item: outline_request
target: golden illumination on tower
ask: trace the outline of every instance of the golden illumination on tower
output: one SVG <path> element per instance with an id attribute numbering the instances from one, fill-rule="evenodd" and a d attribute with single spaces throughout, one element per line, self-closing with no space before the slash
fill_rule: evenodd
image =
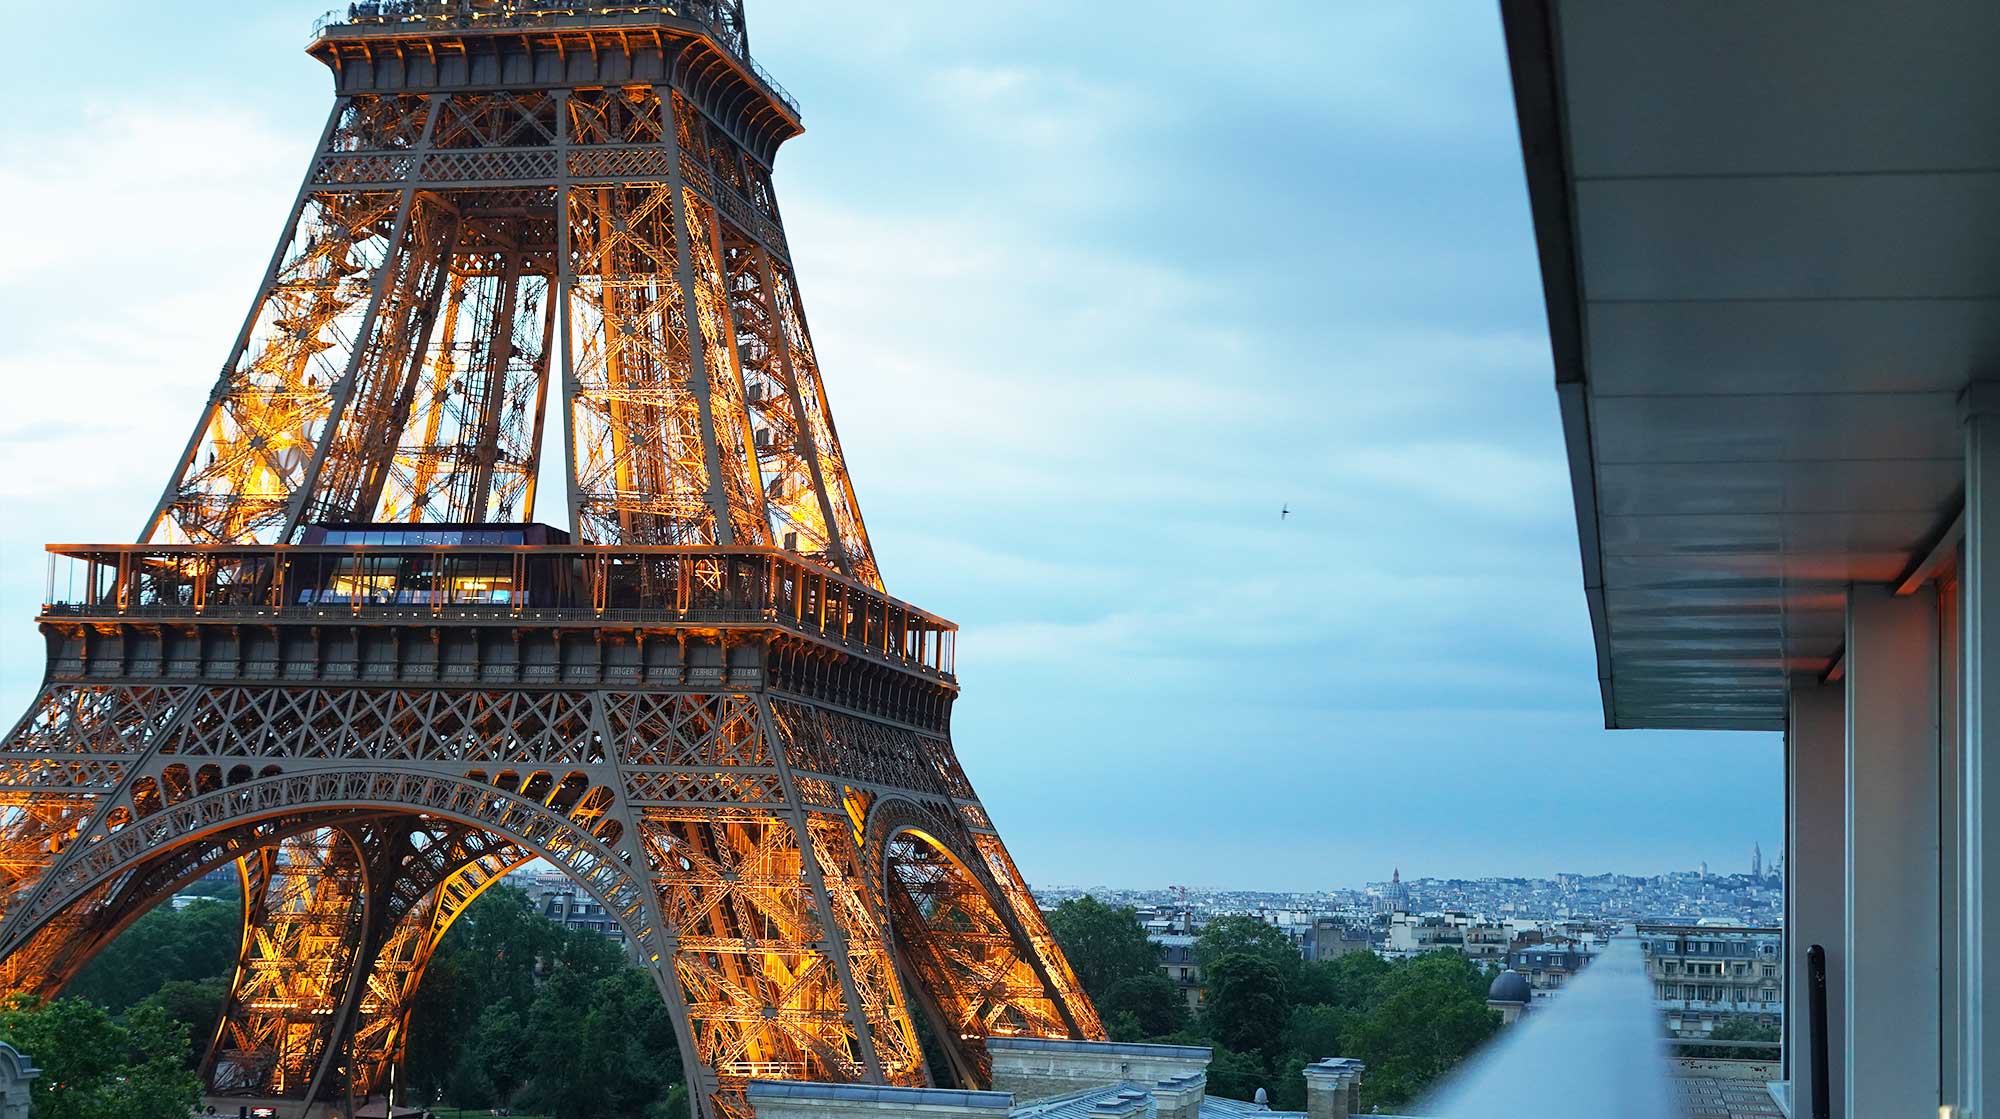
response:
<path id="1" fill-rule="evenodd" d="M 749 57 L 740 3 L 724 0 L 570 4 L 531 0 L 364 0 L 320 26 L 308 50 L 332 70 L 337 99 L 259 291 L 137 545 L 55 546 L 42 618 L 50 664 L 32 709 L 0 746 L 0 990 L 51 995 L 148 907 L 200 875 L 236 864 L 247 899 L 237 974 L 204 1070 L 212 1093 L 318 1102 L 390 1087 L 430 954 L 471 900 L 516 865 L 543 859 L 601 905 L 656 984 L 673 1019 L 698 1119 L 747 1119 L 751 1079 L 983 1086 L 988 1036 L 1102 1037 L 1102 1029 L 951 749 L 956 627 L 886 593 L 833 418 L 771 179 L 777 147 L 800 130 L 797 106 Z"/>

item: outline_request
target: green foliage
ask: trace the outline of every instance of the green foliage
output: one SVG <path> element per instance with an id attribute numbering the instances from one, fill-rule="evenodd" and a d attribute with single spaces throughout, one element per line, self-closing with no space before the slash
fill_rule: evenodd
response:
<path id="1" fill-rule="evenodd" d="M 1347 1034 L 1360 1018 L 1360 1011 L 1350 1006 L 1314 1004 L 1295 1007 L 1283 1030 L 1283 1050 L 1296 1055 L 1318 1054 L 1310 1060 L 1325 1056 L 1341 1056 Z"/>
<path id="2" fill-rule="evenodd" d="M 1289 1020 L 1291 991 L 1287 972 L 1266 954 L 1254 951 L 1234 950 L 1203 966 L 1203 975 L 1208 991 L 1204 1017 L 1218 1044 L 1240 1052 L 1258 1052 L 1267 1060 L 1276 1055 L 1282 1040 L 1283 1025 Z"/>
<path id="3" fill-rule="evenodd" d="M 524 891 L 498 885 L 482 894 L 453 925 L 434 953 L 414 1000 L 404 1074 L 417 1100 L 447 1099 L 466 1107 L 488 1108 L 507 1102 L 524 1082 L 525 1013 L 536 998 L 540 961 L 552 957 L 568 931 L 537 913 Z"/>
<path id="4" fill-rule="evenodd" d="M 164 902 L 145 914 L 96 956 L 64 990 L 65 996 L 87 999 L 115 1013 L 141 1002 L 168 981 L 232 977 L 241 945 L 242 913 L 239 885 L 213 901 L 195 902 L 178 911 Z"/>
<path id="5" fill-rule="evenodd" d="M 39 1004 L 21 995 L 0 1004 L 0 1038 L 34 1059 L 43 1071 L 34 1086 L 32 1119 L 183 1119 L 199 1097 L 199 1083 L 185 1063 L 188 1044 L 185 1028 L 156 1006 L 137 1006 L 116 1022 L 101 1008 L 83 999 L 69 998 Z"/>
<path id="6" fill-rule="evenodd" d="M 57 1045 L 66 1052 L 55 1056 L 21 1043 L 46 1070 L 64 1064 L 69 1071 L 46 1073 L 37 1086 L 37 1116 L 100 1115 L 120 1118 L 186 1112 L 177 1105 L 158 1111 L 160 1096 L 197 1083 L 192 1074 L 214 1033 L 233 974 L 241 941 L 241 893 L 239 880 L 199 881 L 184 891 L 216 900 L 196 902 L 179 911 L 164 902 L 143 915 L 99 953 L 64 989 L 64 998 L 38 1008 L 25 1003 L 8 1003 L 9 1027 L 36 1035 L 35 1045 Z M 58 1083 L 80 1086 L 54 1092 L 69 1103 L 57 1103 L 44 1093 Z M 99 1083 L 109 1076 L 114 1087 Z"/>
<path id="7" fill-rule="evenodd" d="M 1708 1036 L 1710 1040 L 1723 1041 L 1776 1042 L 1782 1040 L 1778 1027 L 1762 1024 L 1749 1017 L 1734 1017 L 1718 1023 Z"/>
<path id="8" fill-rule="evenodd" d="M 1226 917 L 1213 922 L 1196 938 L 1195 953 L 1208 992 L 1199 1020 L 1190 1024 L 1160 997 L 1174 987 L 1155 967 L 1091 991 L 1113 1039 L 1211 1045 L 1210 1095 L 1247 1101 L 1262 1087 L 1276 1110 L 1304 1109 L 1303 1066 L 1329 1056 L 1357 1057 L 1370 1065 L 1363 1089 L 1363 1105 L 1391 1109 L 1411 1102 L 1494 1033 L 1499 1017 L 1484 1005 L 1490 975 L 1459 953 L 1441 952 L 1390 963 L 1371 952 L 1353 952 L 1325 962 L 1305 963 L 1286 934 L 1251 917 Z M 1134 915 L 1086 899 L 1065 904 L 1069 938 L 1062 941 L 1075 966 L 1080 954 L 1099 962 L 1111 955 L 1097 948 L 1144 937 Z M 1051 919 L 1063 939 L 1064 926 Z"/>
<path id="9" fill-rule="evenodd" d="M 1148 1040 L 1149 1035 L 1141 1026 L 1137 1017 L 1130 1011 L 1107 1012 L 1100 1004 L 1099 1011 L 1108 1039 L 1115 1042 L 1135 1042 Z"/>
<path id="10" fill-rule="evenodd" d="M 530 1027 L 537 1041 L 532 1060 L 536 1072 L 528 1102 L 556 1118 L 641 1115 L 679 1079 L 678 1064 L 661 1064 L 660 1054 L 676 1052 L 671 1020 L 653 980 L 633 968 L 622 967 L 593 977 L 580 971 L 561 972 L 552 978 L 532 1010 Z"/>
<path id="11" fill-rule="evenodd" d="M 1281 1111 L 1306 1111 L 1306 1092 L 1303 1070 L 1311 1062 L 1295 1052 L 1279 1060 L 1274 1065 L 1275 1071 L 1267 1087 L 1271 1108 Z"/>
<path id="12" fill-rule="evenodd" d="M 1501 1016 L 1483 1004 L 1487 978 L 1482 968 L 1455 952 L 1433 952 L 1400 962 L 1379 983 L 1376 1004 L 1347 1032 L 1345 1040 L 1352 1051 L 1340 1055 L 1361 1058 L 1368 1066 L 1362 1092 L 1363 1105 L 1393 1108 L 1407 1103 L 1498 1030 Z"/>
<path id="13" fill-rule="evenodd" d="M 435 951 L 416 995 L 401 1082 L 410 1098 L 482 1109 L 501 1106 L 539 1110 L 553 1119 L 680 1119 L 689 1113 L 686 1091 L 674 1092 L 682 1070 L 669 1014 L 652 980 L 604 936 L 566 928 L 539 914 L 523 892 L 500 885 L 479 896 Z M 68 986 L 69 997 L 45 1010 L 9 1009 L 33 1041 L 19 1044 L 52 1072 L 38 1084 L 36 1119 L 182 1119 L 186 1099 L 163 1111 L 135 1110 L 161 1086 L 196 1086 L 189 1072 L 206 1052 L 226 1000 L 241 942 L 241 886 L 226 882 L 196 884 L 217 901 L 154 908 L 114 941 Z M 91 1086 L 106 1077 L 125 1078 L 112 1089 L 63 1089 L 71 1110 L 48 1110 L 41 1090 L 55 1084 Z M 171 1057 L 171 1068 L 152 1063 L 162 1051 Z"/>
<path id="14" fill-rule="evenodd" d="M 197 980 L 178 979 L 169 981 L 140 1002 L 137 1006 L 157 1008 L 166 1018 L 183 1027 L 188 1040 L 188 1059 L 190 1068 L 198 1065 L 216 1032 L 230 988 L 231 976 L 221 975 Z"/>
<path id="15" fill-rule="evenodd" d="M 1775 1042 L 1782 1040 L 1777 1027 L 1762 1025 L 1752 1018 L 1738 1017 L 1720 1021 L 1707 1036 L 1710 1041 L 1726 1041 Z M 1695 1046 L 1686 1046 L 1682 1051 L 1684 1056 L 1696 1058 L 1743 1059 L 1776 1059 L 1775 1051 L 1743 1049 L 1721 1046 Z"/>
<path id="16" fill-rule="evenodd" d="M 453 1084 L 463 1098 L 457 1101 L 475 1106 L 510 1105 L 523 1085 L 528 1068 L 527 1061 L 532 1041 L 526 1024 L 511 1002 L 504 1001 L 484 1007 L 461 1054 Z"/>
<path id="17" fill-rule="evenodd" d="M 683 1083 L 677 1083 L 671 1087 L 665 1098 L 648 1109 L 645 1119 L 690 1119 L 692 1112 L 687 1086 Z"/>
<path id="18" fill-rule="evenodd" d="M 1299 999 L 1300 1003 L 1354 1008 L 1369 1005 L 1375 1001 L 1379 985 L 1392 968 L 1390 963 L 1371 951 L 1359 951 L 1307 965 L 1303 969 Z"/>
<path id="19" fill-rule="evenodd" d="M 1189 1017 L 1186 998 L 1179 988 L 1156 968 L 1146 973 L 1117 980 L 1102 997 L 1095 1000 L 1100 1013 L 1109 1021 L 1129 1018 L 1132 1036 L 1121 1040 L 1138 1040 L 1161 1037 L 1178 1032 L 1187 1027 Z"/>
<path id="20" fill-rule="evenodd" d="M 1162 947 L 1148 939 L 1132 907 L 1113 908 L 1088 895 L 1062 902 L 1048 917 L 1049 926 L 1086 993 L 1095 1001 L 1106 999 L 1117 982 L 1160 973 Z"/>
<path id="21" fill-rule="evenodd" d="M 1266 1064 L 1255 1055 L 1240 1053 L 1219 1046 L 1214 1050 L 1207 1072 L 1207 1094 L 1221 1098 L 1247 1101 L 1252 1099 L 1257 1088 L 1269 1086 Z"/>
<path id="22" fill-rule="evenodd" d="M 663 1119 L 687 1115 L 686 1093 L 674 1094 L 682 1071 L 670 1017 L 652 978 L 630 963 L 616 944 L 594 933 L 568 929 L 538 914 L 523 893 L 503 885 L 481 895 L 453 927 L 434 954 L 414 1006 L 404 1075 L 416 1099 L 478 1109 L 508 1107 L 560 1119 Z"/>
<path id="23" fill-rule="evenodd" d="M 1281 970 L 1289 979 L 1303 967 L 1303 961 L 1299 949 L 1284 932 L 1253 917 L 1237 915 L 1218 918 L 1202 930 L 1194 943 L 1194 954 L 1205 974 L 1217 962 L 1231 953 L 1242 953 L 1264 957 Z"/>

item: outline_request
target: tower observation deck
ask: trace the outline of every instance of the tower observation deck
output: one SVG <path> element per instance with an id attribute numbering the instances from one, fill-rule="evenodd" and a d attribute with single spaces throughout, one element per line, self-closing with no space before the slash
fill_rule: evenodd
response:
<path id="1" fill-rule="evenodd" d="M 0 745 L 0 990 L 52 994 L 146 909 L 195 876 L 235 863 L 246 885 L 243 957 L 203 1072 L 212 1094 L 281 1099 L 300 1114 L 320 1100 L 378 1095 L 395 1082 L 414 996 L 434 946 L 480 891 L 529 859 L 558 866 L 618 920 L 669 1008 L 699 1115 L 742 1117 L 750 1079 L 985 1086 L 988 1036 L 1097 1038 L 1103 1031 L 951 748 L 955 626 L 887 594 L 836 431 L 772 183 L 776 149 L 801 129 L 796 104 L 751 61 L 740 2 L 555 3 L 544 0 L 374 0 L 328 15 L 306 48 L 332 72 L 336 98 L 250 309 L 135 544 L 55 544 L 41 625 L 50 659 L 35 703 Z M 919 1018 L 939 1045 L 919 1049 Z"/>
<path id="2" fill-rule="evenodd" d="M 393 41 L 413 36 L 440 36 L 450 41 L 471 34 L 503 32 L 521 35 L 626 31 L 647 35 L 652 28 L 700 35 L 752 74 L 765 93 L 779 103 L 796 127 L 799 109 L 796 101 L 752 58 L 741 0 L 671 0 L 648 3 L 566 2 L 562 0 L 365 0 L 327 13 L 314 23 L 312 52 L 329 60 L 339 44 L 381 39 Z"/>

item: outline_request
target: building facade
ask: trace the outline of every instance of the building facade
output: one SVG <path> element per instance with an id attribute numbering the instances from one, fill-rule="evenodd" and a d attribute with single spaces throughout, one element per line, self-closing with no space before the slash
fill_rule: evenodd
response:
<path id="1" fill-rule="evenodd" d="M 1644 924 L 1637 927 L 1646 963 L 1646 971 L 1671 1034 L 1694 1039 L 1708 1034 L 1727 1021 L 1748 1020 L 1767 1027 L 1781 1027 L 1784 1015 L 1782 929 Z"/>
<path id="2" fill-rule="evenodd" d="M 1338 917 L 1320 917 L 1314 921 L 1309 935 L 1302 943 L 1302 949 L 1307 961 L 1329 961 L 1351 953 L 1372 950 L 1375 943 L 1373 931 Z"/>
<path id="3" fill-rule="evenodd" d="M 1512 939 L 1510 931 L 1505 925 L 1453 910 L 1445 913 L 1415 914 L 1400 912 L 1390 914 L 1386 940 L 1381 954 L 1390 959 L 1406 958 L 1436 950 L 1453 950 L 1481 962 L 1504 962 Z"/>
<path id="4" fill-rule="evenodd" d="M 1528 943 L 1518 940 L 1510 947 L 1507 956 L 1507 967 L 1521 974 L 1529 987 L 1536 991 L 1552 991 L 1561 989 L 1596 956 L 1596 946 L 1566 939 L 1555 939 L 1537 943 Z"/>
<path id="5" fill-rule="evenodd" d="M 1196 936 L 1184 933 L 1153 933 L 1148 936 L 1149 940 L 1161 946 L 1161 968 L 1183 996 L 1191 1013 L 1200 1011 L 1205 999 L 1205 988 L 1194 950 Z"/>

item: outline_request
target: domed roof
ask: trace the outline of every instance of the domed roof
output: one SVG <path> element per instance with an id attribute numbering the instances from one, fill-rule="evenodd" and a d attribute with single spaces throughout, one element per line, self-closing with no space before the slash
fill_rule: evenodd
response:
<path id="1" fill-rule="evenodd" d="M 1509 969 L 1502 971 L 1494 980 L 1489 988 L 1488 1001 L 1521 1004 L 1525 1005 L 1532 1000 L 1532 993 L 1526 978 L 1517 971 Z"/>

